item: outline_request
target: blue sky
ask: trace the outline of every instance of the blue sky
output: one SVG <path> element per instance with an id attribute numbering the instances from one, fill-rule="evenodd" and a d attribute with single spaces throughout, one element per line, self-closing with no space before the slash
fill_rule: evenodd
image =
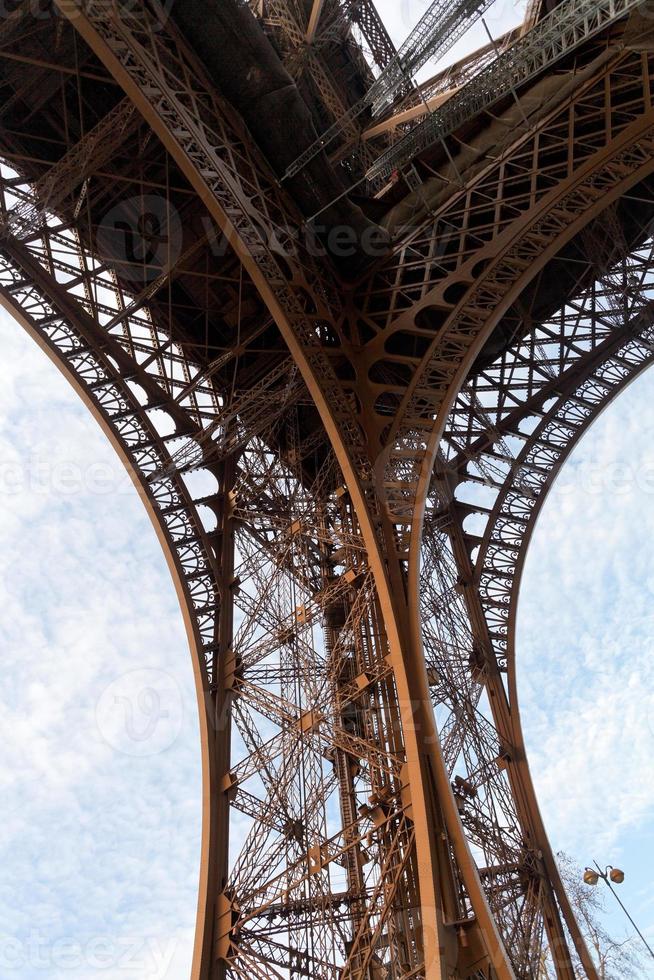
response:
<path id="1" fill-rule="evenodd" d="M 647 372 L 608 408 L 573 453 L 544 507 L 528 554 L 519 609 L 517 644 L 519 688 L 528 752 L 544 817 L 554 848 L 564 850 L 579 862 L 621 865 L 627 876 L 619 894 L 654 946 L 654 780 L 651 773 L 654 748 L 654 566 L 651 543 L 654 536 L 654 374 Z M 607 921 L 618 936 L 627 931 L 623 914 L 614 908 Z M 607 912 L 615 900 L 607 896 Z"/>
<path id="2" fill-rule="evenodd" d="M 153 529 L 114 452 L 65 380 L 4 312 L 0 316 L 3 357 L 0 367 L 0 632 L 4 668 L 0 676 L 0 783 L 4 818 L 0 826 L 0 977 L 86 980 L 90 977 L 187 980 L 189 974 L 200 836 L 200 770 L 195 698 L 187 645 L 174 591 Z M 654 374 L 637 381 L 605 415 L 578 448 L 544 510 L 528 559 L 520 608 L 518 650 L 523 716 L 534 777 L 553 844 L 578 860 L 622 864 L 628 876 L 620 894 L 654 939 L 653 781 L 651 771 L 654 730 L 653 666 L 654 578 L 650 544 L 654 537 Z M 380 0 L 380 9 L 398 40 L 406 34 L 427 3 Z M 490 10 L 487 23 L 496 36 L 521 18 L 519 6 L 505 1 Z M 621 916 L 609 918 L 617 933 L 625 931 Z"/>
<path id="3" fill-rule="evenodd" d="M 3 668 L 0 678 L 0 788 L 3 818 L 0 824 L 0 977 L 86 979 L 90 977 L 189 980 L 200 833 L 200 776 L 196 702 L 187 643 L 174 590 L 150 521 L 112 448 L 65 380 L 37 347 L 5 313 L 0 313 L 3 357 L 0 367 L 0 640 Z"/>

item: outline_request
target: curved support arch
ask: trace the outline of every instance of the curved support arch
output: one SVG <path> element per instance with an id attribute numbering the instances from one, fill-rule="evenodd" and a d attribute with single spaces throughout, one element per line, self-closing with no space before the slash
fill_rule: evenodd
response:
<path id="1" fill-rule="evenodd" d="M 560 470 L 579 441 L 597 418 L 630 383 L 654 363 L 654 331 L 652 312 L 642 315 L 638 335 L 611 355 L 571 394 L 562 398 L 554 411 L 536 428 L 517 461 L 513 482 L 503 487 L 489 523 L 493 530 L 480 549 L 475 575 L 493 647 L 505 654 L 513 747 L 516 759 L 522 760 L 534 823 L 542 841 L 547 840 L 529 772 L 518 699 L 515 648 L 516 617 L 520 584 L 529 543 L 541 509 Z M 548 843 L 545 860 L 558 901 L 569 925 L 574 916 Z M 508 622 L 505 617 L 506 588 L 512 578 L 508 602 Z"/>
<path id="2" fill-rule="evenodd" d="M 213 928 L 212 869 L 215 862 L 216 834 L 214 811 L 210 798 L 216 779 L 215 721 L 211 695 L 215 669 L 220 603 L 217 587 L 217 554 L 204 528 L 197 504 L 174 463 L 175 445 L 189 446 L 201 432 L 194 396 L 179 404 L 166 391 L 168 379 L 147 373 L 126 352 L 125 335 L 132 333 L 155 360 L 161 338 L 143 311 L 132 314 L 110 272 L 103 270 L 93 274 L 77 239 L 69 234 L 48 234 L 27 246 L 6 231 L 0 244 L 0 302 L 40 346 L 75 389 L 121 458 L 153 523 L 175 585 L 188 637 L 197 692 L 204 793 L 201 869 L 198 909 L 198 934 Z M 85 303 L 57 281 L 57 271 L 64 280 L 85 279 Z M 173 436 L 162 436 L 154 421 L 166 410 L 174 430 Z M 117 333 L 98 325 L 119 318 L 126 327 Z M 202 504 L 219 508 L 220 491 Z M 105 309 L 99 310 L 91 297 L 103 295 Z"/>
<path id="3" fill-rule="evenodd" d="M 576 927 L 542 823 L 526 760 L 515 691 L 514 659 L 507 663 L 507 648 L 511 650 L 519 580 L 529 535 L 548 488 L 573 446 L 597 415 L 654 358 L 651 271 L 654 262 L 652 242 L 648 242 L 601 275 L 603 279 L 548 323 L 536 326 L 495 364 L 476 376 L 462 391 L 450 420 L 432 485 L 423 586 L 427 657 L 442 680 L 434 685 L 435 704 L 442 720 L 441 733 L 452 773 L 457 771 L 462 809 L 483 816 L 481 803 L 470 804 L 470 794 L 483 791 L 507 812 L 506 779 L 511 788 L 515 817 L 531 847 L 544 855 L 538 880 L 546 879 L 553 890 L 539 914 L 555 914 L 558 905 L 577 944 Z M 466 689 L 473 714 L 458 715 L 453 693 Z M 492 819 L 487 808 L 485 842 L 493 841 Z M 447 623 L 434 608 L 457 610 Z M 475 838 L 474 824 L 466 827 Z M 503 776 L 494 764 L 499 758 Z M 500 679 L 508 672 L 508 686 Z"/>
<path id="4" fill-rule="evenodd" d="M 477 564 L 480 592 L 491 631 L 491 638 L 499 660 L 505 664 L 512 704 L 517 706 L 515 651 L 515 625 L 521 578 L 530 541 L 542 508 L 562 468 L 576 446 L 601 414 L 654 360 L 654 329 L 650 315 L 642 315 L 638 335 L 622 343 L 574 392 L 565 394 L 534 430 L 516 462 L 512 477 L 502 488 L 489 520 L 489 528 L 480 547 Z"/>
<path id="5" fill-rule="evenodd" d="M 530 542 L 543 506 L 562 468 L 579 442 L 606 408 L 642 373 L 654 363 L 654 306 L 638 316 L 634 324 L 635 333 L 621 341 L 574 390 L 562 394 L 529 437 L 498 497 L 489 519 L 487 530 L 480 548 L 476 565 L 480 593 L 496 655 L 506 670 L 509 696 L 516 725 L 516 733 L 520 733 L 515 652 L 516 615 L 523 569 Z"/>

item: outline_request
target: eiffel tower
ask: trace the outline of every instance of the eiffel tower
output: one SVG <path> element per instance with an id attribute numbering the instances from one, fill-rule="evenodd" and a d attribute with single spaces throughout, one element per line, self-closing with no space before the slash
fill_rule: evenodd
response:
<path id="1" fill-rule="evenodd" d="M 70 380 L 125 462 L 158 533 L 182 606 L 197 684 L 204 779 L 203 836 L 193 980 L 410 980 L 536 980 L 542 976 L 598 978 L 561 881 L 537 804 L 525 751 L 517 695 L 515 627 L 521 576 L 530 536 L 556 474 L 595 418 L 653 359 L 654 10 L 643 0 L 531 0 L 523 24 L 421 83 L 426 62 L 445 63 L 447 52 L 485 12 L 490 0 L 435 0 L 398 50 L 371 0 L 12 0 L 1 15 L 0 296 L 4 305 Z"/>

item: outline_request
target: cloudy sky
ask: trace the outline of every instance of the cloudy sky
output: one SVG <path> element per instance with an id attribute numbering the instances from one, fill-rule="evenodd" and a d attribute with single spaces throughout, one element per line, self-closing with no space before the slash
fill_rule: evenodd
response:
<path id="1" fill-rule="evenodd" d="M 0 788 L 4 818 L 0 823 L 0 977 L 122 980 L 126 977 L 188 980 L 200 833 L 200 781 L 195 700 L 186 640 L 174 592 L 152 526 L 110 446 L 55 368 L 6 314 L 0 314 L 3 358 L 0 364 L 0 643 L 4 663 L 0 678 Z M 604 415 L 569 463 L 543 513 L 528 559 L 520 612 L 518 649 L 524 721 L 534 776 L 553 843 L 580 861 L 622 864 L 628 876 L 620 894 L 654 939 L 653 783 L 650 758 L 654 747 L 653 642 L 654 436 L 654 377 L 644 376 Z M 406 34 L 427 3 L 385 0 L 379 5 L 398 41 Z M 521 10 L 506 0 L 489 11 L 488 26 L 496 36 L 519 20 Z M 611 917 L 612 928 L 623 933 L 623 919 Z"/>
<path id="2" fill-rule="evenodd" d="M 0 976 L 22 978 L 146 978 L 188 980 L 200 834 L 200 770 L 195 698 L 187 644 L 174 591 L 151 524 L 117 457 L 64 378 L 4 311 L 0 315 L 3 357 L 0 366 L 0 644 L 3 668 L 0 677 Z"/>
<path id="3" fill-rule="evenodd" d="M 528 751 L 545 821 L 555 848 L 564 850 L 583 864 L 593 860 L 622 867 L 628 876 L 619 893 L 643 931 L 654 940 L 654 780 L 651 773 L 654 748 L 654 566 L 651 543 L 654 538 L 654 377 L 650 371 L 640 378 L 609 407 L 573 453 L 543 509 L 528 556 L 519 610 L 517 646 L 520 693 Z M 611 928 L 624 935 L 624 918 L 620 913 L 610 916 Z M 615 901 L 608 895 L 607 908 Z"/>

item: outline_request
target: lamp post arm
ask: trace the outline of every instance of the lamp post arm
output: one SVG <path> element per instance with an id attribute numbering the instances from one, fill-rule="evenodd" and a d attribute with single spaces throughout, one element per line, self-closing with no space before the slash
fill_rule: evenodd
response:
<path id="1" fill-rule="evenodd" d="M 653 960 L 654 958 L 654 952 L 635 922 L 617 893 L 614 889 L 611 883 L 608 875 L 605 870 L 603 873 L 596 861 L 594 862 L 600 876 L 604 881 L 620 906 L 638 935 L 647 949 Z"/>

